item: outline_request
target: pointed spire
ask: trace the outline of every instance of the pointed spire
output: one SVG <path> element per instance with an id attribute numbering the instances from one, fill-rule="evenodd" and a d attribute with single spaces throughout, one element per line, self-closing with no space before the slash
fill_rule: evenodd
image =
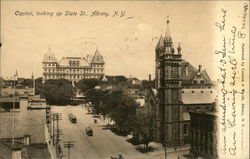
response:
<path id="1" fill-rule="evenodd" d="M 96 50 L 94 54 L 90 63 L 104 63 L 103 58 L 103 57 L 100 53 L 97 47 L 96 46 Z"/>
<path id="2" fill-rule="evenodd" d="M 166 48 L 166 53 L 171 53 L 172 41 L 172 36 L 171 38 L 169 23 L 170 23 L 169 18 L 169 16 L 167 16 L 167 22 L 166 20 L 167 26 L 165 34 L 164 40 Z"/>
<path id="3" fill-rule="evenodd" d="M 51 49 L 51 48 L 50 44 L 47 52 L 44 56 L 43 62 L 57 62 L 57 60 L 54 55 Z"/>
<path id="4" fill-rule="evenodd" d="M 157 44 L 156 49 L 164 49 L 165 48 L 164 45 L 164 40 L 162 35 L 161 35 Z"/>
<path id="5" fill-rule="evenodd" d="M 31 78 L 34 79 L 34 75 L 32 70 L 32 73 Z"/>
<path id="6" fill-rule="evenodd" d="M 34 75 L 32 70 L 32 77 L 31 75 L 33 82 L 33 95 L 35 95 L 35 80 Z"/>
<path id="7" fill-rule="evenodd" d="M 47 52 L 48 54 L 52 54 L 52 50 L 50 44 Z"/>
<path id="8" fill-rule="evenodd" d="M 169 16 L 167 16 L 167 22 L 166 20 L 167 26 L 165 34 L 165 37 L 171 38 L 170 29 L 169 25 L 170 21 L 169 20 Z"/>
<path id="9" fill-rule="evenodd" d="M 16 72 L 14 76 L 14 80 L 17 79 L 18 79 L 18 73 L 16 69 Z"/>
<path id="10" fill-rule="evenodd" d="M 94 56 L 97 54 L 100 54 L 97 46 L 96 47 L 95 55 Z"/>
<path id="11" fill-rule="evenodd" d="M 180 42 L 179 42 L 177 50 L 178 50 L 178 54 L 181 54 L 181 49 Z"/>
<path id="12" fill-rule="evenodd" d="M 47 50 L 51 51 L 51 45 L 49 45 L 49 49 Z"/>

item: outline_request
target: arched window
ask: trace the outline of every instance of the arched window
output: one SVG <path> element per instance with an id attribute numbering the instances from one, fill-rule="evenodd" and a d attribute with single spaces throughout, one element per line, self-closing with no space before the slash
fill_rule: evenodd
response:
<path id="1" fill-rule="evenodd" d="M 150 102 L 151 107 L 155 107 L 154 101 L 151 99 Z"/>
<path id="2" fill-rule="evenodd" d="M 184 124 L 183 127 L 183 132 L 185 136 L 186 134 L 186 137 L 189 133 L 189 126 L 186 124 Z"/>

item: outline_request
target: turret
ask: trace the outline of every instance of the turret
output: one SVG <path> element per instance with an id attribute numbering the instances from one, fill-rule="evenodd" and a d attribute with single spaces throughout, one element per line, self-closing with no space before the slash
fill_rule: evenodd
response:
<path id="1" fill-rule="evenodd" d="M 180 42 L 177 49 L 179 55 L 181 55 L 181 49 Z"/>
<path id="2" fill-rule="evenodd" d="M 51 48 L 50 46 L 47 52 L 44 56 L 43 62 L 48 62 L 52 63 L 57 62 L 57 61 L 52 51 L 51 52 Z"/>

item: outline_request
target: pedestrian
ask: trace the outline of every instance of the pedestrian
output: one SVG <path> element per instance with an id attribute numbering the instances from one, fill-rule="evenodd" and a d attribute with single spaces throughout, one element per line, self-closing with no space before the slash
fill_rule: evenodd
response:
<path id="1" fill-rule="evenodd" d="M 118 156 L 118 159 L 124 159 L 122 155 L 120 153 Z"/>

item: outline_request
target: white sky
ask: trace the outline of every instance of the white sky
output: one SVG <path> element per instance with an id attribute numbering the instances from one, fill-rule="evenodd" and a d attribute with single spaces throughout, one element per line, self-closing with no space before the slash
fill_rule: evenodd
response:
<path id="1" fill-rule="evenodd" d="M 63 56 L 80 56 L 84 57 L 88 54 L 93 54 L 97 46 L 99 51 L 104 57 L 106 63 L 105 68 L 106 75 L 123 75 L 127 76 L 131 75 L 140 79 L 148 79 L 148 74 L 151 74 L 154 79 L 155 54 L 154 50 L 158 40 L 154 39 L 165 33 L 167 15 L 170 17 L 170 30 L 176 48 L 178 42 L 181 42 L 183 58 L 197 68 L 200 63 L 207 71 L 211 78 L 214 78 L 212 73 L 213 69 L 213 61 L 214 48 L 213 44 L 215 24 L 214 16 L 215 2 L 184 2 L 180 1 L 160 2 L 147 1 L 141 2 L 127 2 L 123 1 L 117 2 L 113 1 L 103 2 L 96 1 L 92 2 L 75 1 L 71 2 L 53 2 L 49 1 L 41 2 L 21 2 L 3 1 L 1 4 L 1 38 L 3 45 L 1 51 L 1 69 L 3 77 L 11 77 L 17 69 L 19 76 L 26 77 L 30 77 L 33 70 L 36 77 L 42 77 L 42 60 L 44 55 L 50 46 L 58 60 Z M 113 13 L 115 11 L 126 11 L 126 16 L 122 18 L 118 17 L 82 17 L 78 16 L 74 17 L 63 16 L 59 17 L 55 16 L 51 17 L 45 16 L 14 16 L 16 10 L 23 11 L 33 11 L 34 15 L 38 11 L 58 11 L 65 12 L 66 10 L 79 12 L 82 10 L 89 14 L 93 11 L 100 11 Z"/>

